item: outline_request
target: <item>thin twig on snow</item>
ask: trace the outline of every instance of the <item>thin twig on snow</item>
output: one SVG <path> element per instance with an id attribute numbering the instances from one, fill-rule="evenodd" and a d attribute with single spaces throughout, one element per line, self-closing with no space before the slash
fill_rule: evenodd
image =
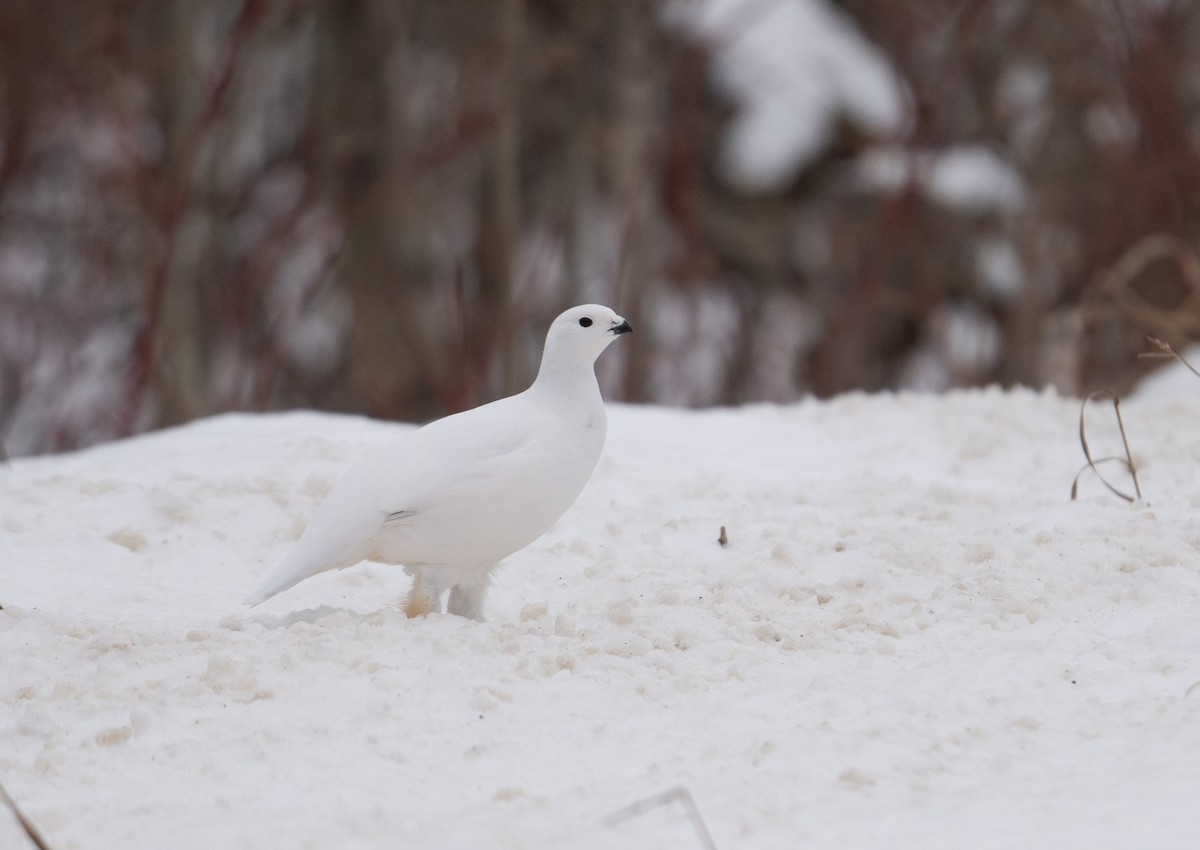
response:
<path id="1" fill-rule="evenodd" d="M 0 784 L 0 797 L 11 811 L 27 836 L 32 844 L 39 850 L 50 850 L 49 845 L 38 830 L 19 808 L 2 784 Z"/>
<path id="2" fill-rule="evenodd" d="M 604 828 L 612 828 L 619 824 L 643 815 L 650 811 L 670 804 L 676 801 L 681 801 L 698 841 L 703 850 L 718 850 L 704 822 L 698 807 L 689 790 L 681 785 L 631 804 L 608 815 L 601 820 L 600 825 Z"/>
<path id="3" fill-rule="evenodd" d="M 1071 500 L 1077 500 L 1079 480 L 1085 470 L 1090 469 L 1095 472 L 1100 481 L 1112 492 L 1119 497 L 1131 503 L 1143 498 L 1136 468 L 1133 461 L 1122 416 L 1120 410 L 1120 400 L 1116 393 L 1110 390 L 1099 390 L 1086 397 L 1082 402 L 1079 420 L 1080 441 L 1087 463 L 1077 474 L 1071 487 Z M 1090 401 L 1100 397 L 1111 397 L 1124 448 L 1125 457 L 1115 456 L 1093 459 L 1087 439 L 1085 423 L 1087 406 Z M 1132 496 L 1117 489 L 1099 471 L 1098 464 L 1116 461 L 1124 463 L 1131 475 L 1137 496 Z"/>

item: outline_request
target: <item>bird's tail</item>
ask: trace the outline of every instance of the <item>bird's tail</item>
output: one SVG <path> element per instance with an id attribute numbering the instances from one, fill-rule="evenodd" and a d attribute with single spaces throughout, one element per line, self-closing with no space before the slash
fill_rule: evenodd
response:
<path id="1" fill-rule="evenodd" d="M 290 588 L 307 578 L 325 570 L 345 565 L 346 550 L 345 541 L 320 534 L 320 528 L 315 528 L 313 523 L 277 568 L 256 591 L 244 600 L 244 604 L 253 607 Z"/>
<path id="2" fill-rule="evenodd" d="M 357 526 L 349 522 L 343 522 L 339 515 L 326 511 L 322 508 L 288 555 L 258 589 L 244 600 L 244 605 L 255 606 L 292 587 L 305 579 L 327 570 L 343 568 L 359 561 L 366 554 L 362 550 L 360 541 L 365 540 L 382 522 L 382 511 L 373 518 L 367 513 L 367 525 L 360 520 Z"/>
<path id="3" fill-rule="evenodd" d="M 342 568 L 357 562 L 366 554 L 362 546 L 382 525 L 386 515 L 374 505 L 374 492 L 370 488 L 344 489 L 336 486 L 317 510 L 299 540 L 279 566 L 261 586 L 245 600 L 245 605 L 254 606 L 292 587 L 301 581 L 326 570 Z"/>
<path id="4" fill-rule="evenodd" d="M 306 577 L 307 573 L 290 568 L 286 560 L 261 586 L 243 601 L 245 605 L 253 607 L 282 592 L 292 587 Z"/>

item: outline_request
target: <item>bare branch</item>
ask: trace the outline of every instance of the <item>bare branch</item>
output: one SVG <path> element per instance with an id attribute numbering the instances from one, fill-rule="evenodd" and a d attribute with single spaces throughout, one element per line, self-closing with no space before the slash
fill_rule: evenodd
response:
<path id="1" fill-rule="evenodd" d="M 175 244 L 190 198 L 190 181 L 204 141 L 212 130 L 228 97 L 245 46 L 258 22 L 266 12 L 266 4 L 260 0 L 248 0 L 230 31 L 223 61 L 210 85 L 204 107 L 183 142 L 173 177 L 165 196 L 160 214 L 163 243 L 154 269 L 146 285 L 145 300 L 145 317 L 135 337 L 129 388 L 122 419 L 121 433 L 128 435 L 135 431 L 139 412 L 155 371 L 157 359 L 156 345 L 170 266 L 175 250 Z"/>

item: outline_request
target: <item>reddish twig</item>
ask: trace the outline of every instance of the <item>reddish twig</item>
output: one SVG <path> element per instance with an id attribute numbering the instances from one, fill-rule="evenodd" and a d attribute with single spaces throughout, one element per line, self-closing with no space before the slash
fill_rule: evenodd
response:
<path id="1" fill-rule="evenodd" d="M 337 244 L 329 246 L 324 262 L 302 294 L 299 306 L 294 314 L 280 315 L 268 330 L 267 355 L 256 380 L 255 399 L 257 408 L 262 411 L 267 408 L 271 392 L 274 387 L 284 359 L 284 339 L 299 319 L 310 307 L 328 280 L 331 272 L 340 257 L 344 243 L 344 233 L 338 228 Z"/>
<path id="2" fill-rule="evenodd" d="M 499 123 L 499 118 L 495 113 L 476 110 L 460 115 L 453 133 L 449 137 L 416 152 L 415 160 L 420 173 L 432 172 L 443 167 L 462 153 L 473 148 L 494 133 Z"/>
<path id="3" fill-rule="evenodd" d="M 148 282 L 145 295 L 145 318 L 134 339 L 131 372 L 125 410 L 120 423 L 119 433 L 129 435 L 135 430 L 138 415 L 153 374 L 156 360 L 155 339 L 160 320 L 169 269 L 180 224 L 187 209 L 191 177 L 203 143 L 216 121 L 232 84 L 242 51 L 255 26 L 266 11 L 266 0 L 246 0 L 239 17 L 229 32 L 229 45 L 222 63 L 211 85 L 204 107 L 184 141 L 177 159 L 173 181 L 165 197 L 160 213 L 163 237 L 162 250 Z"/>

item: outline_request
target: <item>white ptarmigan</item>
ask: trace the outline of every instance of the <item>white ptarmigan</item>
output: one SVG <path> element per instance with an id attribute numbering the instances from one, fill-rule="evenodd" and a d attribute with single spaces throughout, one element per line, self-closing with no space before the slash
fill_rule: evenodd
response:
<path id="1" fill-rule="evenodd" d="M 480 621 L 491 572 L 500 560 L 527 546 L 549 529 L 576 500 L 598 463 L 606 436 L 606 413 L 593 367 L 598 356 L 617 336 L 633 330 L 627 321 L 605 306 L 585 305 L 566 310 L 551 323 L 536 380 L 524 392 L 437 420 L 372 451 L 352 467 L 327 495 L 299 540 L 275 572 L 245 603 L 254 606 L 320 572 L 347 567 L 366 559 L 403 566 L 415 579 L 405 610 L 410 617 L 441 610 L 441 595 L 449 588 L 448 612 Z"/>

